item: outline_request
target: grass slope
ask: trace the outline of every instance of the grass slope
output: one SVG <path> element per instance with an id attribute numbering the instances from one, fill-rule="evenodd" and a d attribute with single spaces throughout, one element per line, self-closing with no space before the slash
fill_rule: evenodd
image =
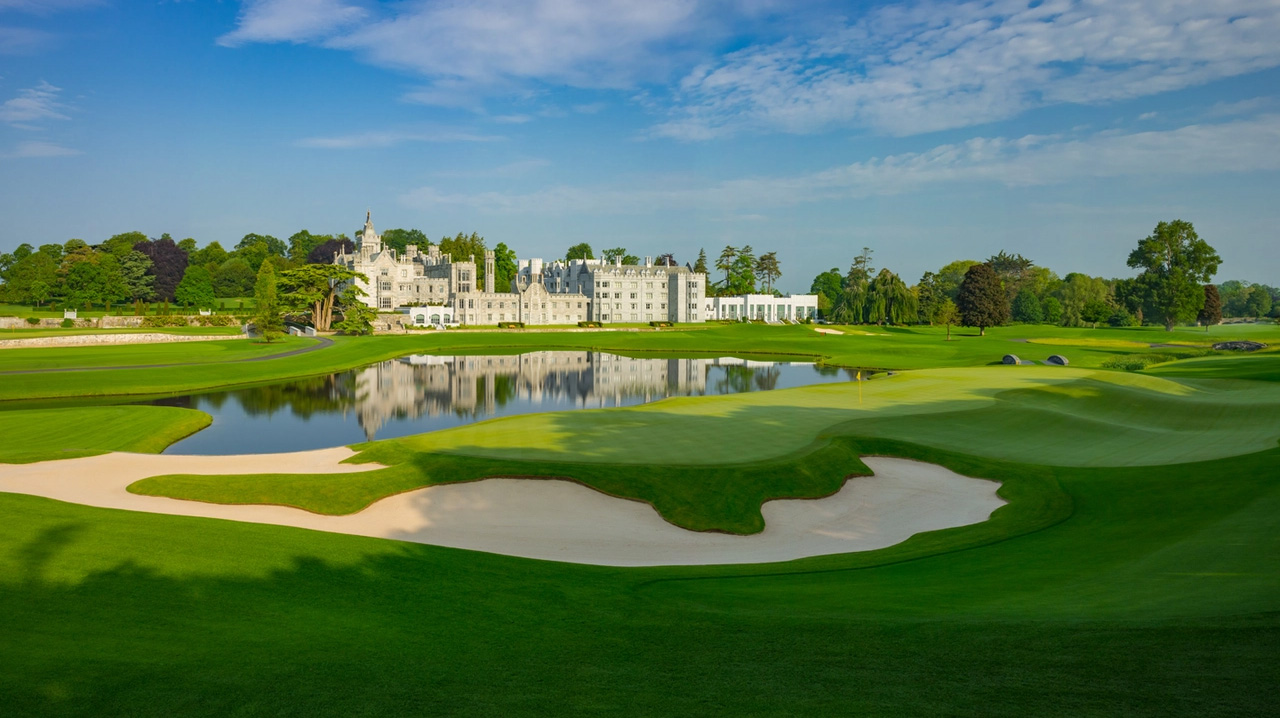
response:
<path id="1" fill-rule="evenodd" d="M 1275 471 L 1280 449 L 1203 464 L 1166 467 L 1060 468 L 1002 463 L 911 446 L 887 447 L 969 472 L 977 466 L 997 477 L 1034 476 L 1066 497 L 1039 525 L 998 535 L 988 523 L 924 535 L 887 550 L 760 566 L 621 570 L 567 565 L 275 527 L 92 509 L 23 496 L 0 496 L 0 699 L 21 715 L 535 715 L 562 714 L 661 715 L 1262 715 L 1272 711 L 1280 642 L 1280 486 Z"/>
<path id="2" fill-rule="evenodd" d="M 228 362 L 273 355 L 311 345 L 316 340 L 288 336 L 269 344 L 254 340 L 234 339 L 223 341 L 213 340 L 197 343 L 198 347 L 189 342 L 125 345 L 75 346 L 40 348 L 12 348 L 0 349 L 0 372 L 53 369 L 144 366 L 162 364 L 191 364 Z"/>
<path id="3" fill-rule="evenodd" d="M 112 406 L 0 411 L 0 463 L 26 463 L 45 460 L 82 457 L 114 451 L 125 451 L 143 453 L 159 453 L 170 444 L 209 425 L 212 419 L 203 412 L 171 407 L 133 406 Z"/>

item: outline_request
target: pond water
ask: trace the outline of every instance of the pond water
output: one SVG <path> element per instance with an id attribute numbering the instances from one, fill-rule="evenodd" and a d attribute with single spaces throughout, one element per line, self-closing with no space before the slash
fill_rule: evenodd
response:
<path id="1" fill-rule="evenodd" d="M 502 356 L 451 356 L 415 355 L 330 375 L 248 388 L 164 398 L 150 403 L 199 409 L 213 416 L 213 425 L 169 447 L 165 453 L 210 455 L 302 451 L 429 432 L 495 417 L 547 411 L 635 405 L 674 396 L 720 395 L 854 380 L 857 370 L 818 367 L 811 363 L 758 362 L 734 358 L 631 358 L 589 351 L 544 351 Z"/>

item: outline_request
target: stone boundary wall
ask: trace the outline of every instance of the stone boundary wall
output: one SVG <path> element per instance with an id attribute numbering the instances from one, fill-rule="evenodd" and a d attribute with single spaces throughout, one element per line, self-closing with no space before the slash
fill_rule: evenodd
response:
<path id="1" fill-rule="evenodd" d="M 85 318 L 73 320 L 75 328 L 100 328 L 104 329 L 125 328 L 140 328 L 145 317 L 132 315 L 125 316 L 105 316 L 97 318 Z M 32 325 L 24 317 L 0 317 L 0 329 L 61 328 L 63 318 L 42 318 L 38 324 Z M 195 317 L 188 317 L 188 326 L 200 326 L 192 321 Z M 237 322 L 241 325 L 250 320 L 241 317 Z"/>
<path id="2" fill-rule="evenodd" d="M 98 334 L 68 335 L 0 340 L 0 348 L 36 348 L 128 344 L 141 344 L 244 339 L 248 338 L 246 334 L 228 335 L 188 335 L 157 333 L 130 333 L 126 334 Z"/>

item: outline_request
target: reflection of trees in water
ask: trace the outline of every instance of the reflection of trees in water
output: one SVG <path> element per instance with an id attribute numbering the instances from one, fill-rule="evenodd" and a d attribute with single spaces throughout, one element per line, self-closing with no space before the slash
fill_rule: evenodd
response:
<path id="1" fill-rule="evenodd" d="M 219 407 L 228 395 L 234 397 L 246 414 L 253 416 L 270 415 L 287 408 L 296 416 L 306 419 L 315 414 L 334 413 L 350 409 L 356 405 L 351 372 L 317 377 L 279 384 L 232 391 L 219 396 L 211 395 L 201 399 Z"/>
<path id="2" fill-rule="evenodd" d="M 714 386 L 717 394 L 742 393 L 752 391 L 754 385 L 755 369 L 744 366 L 725 366 L 723 370 L 723 375 L 717 379 Z"/>
<path id="3" fill-rule="evenodd" d="M 754 380 L 755 385 L 758 390 L 765 391 L 773 390 L 776 387 L 781 375 L 781 370 L 777 365 L 755 369 Z"/>

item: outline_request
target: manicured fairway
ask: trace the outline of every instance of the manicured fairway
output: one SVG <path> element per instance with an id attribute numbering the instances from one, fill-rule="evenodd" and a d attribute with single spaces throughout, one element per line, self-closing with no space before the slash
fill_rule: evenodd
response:
<path id="1" fill-rule="evenodd" d="M 1181 351 L 1142 346 L 1167 339 L 1163 332 L 1011 327 L 948 344 L 932 329 L 821 337 L 802 327 L 728 327 L 685 332 L 541 335 L 467 333 L 346 340 L 311 354 L 248 364 L 92 373 L 138 391 L 300 374 L 413 350 L 472 351 L 498 340 L 504 348 L 590 346 L 615 350 L 817 355 L 844 365 L 912 369 L 871 381 L 719 397 L 673 399 L 642 407 L 521 416 L 362 446 L 360 459 L 389 463 L 390 469 L 338 476 L 176 477 L 144 480 L 134 490 L 229 502 L 277 501 L 328 512 L 350 512 L 393 491 L 493 474 L 566 475 L 618 495 L 642 498 L 679 525 L 743 532 L 758 530 L 762 498 L 829 494 L 864 452 L 915 458 L 1002 482 L 1007 505 L 981 524 L 923 534 L 887 549 L 774 564 L 643 569 L 578 566 L 270 526 L 96 509 L 0 493 L 0 705 L 17 715 L 677 715 L 1246 716 L 1275 714 L 1280 664 L 1280 388 L 1275 354 L 1189 358 L 1135 374 L 1091 368 L 1116 355 Z M 156 450 L 197 413 L 154 406 L 0 410 L 1 462 L 47 456 L 63 448 Z M 0 383 L 0 394 L 13 399 L 87 390 L 90 377 L 69 373 L 66 382 Z M 1073 367 L 986 366 L 1008 350 L 1031 359 L 1064 352 Z M 1241 333 L 1275 344 L 1274 328 L 1249 328 Z M 1176 332 L 1189 343 L 1204 333 Z"/>
<path id="2" fill-rule="evenodd" d="M 0 372 L 9 372 L 51 369 L 117 367 L 140 365 L 217 363 L 274 355 L 313 344 L 316 340 L 289 336 L 270 343 L 247 339 L 213 340 L 199 343 L 198 349 L 192 342 L 177 342 L 120 346 L 108 345 L 78 347 L 74 346 L 47 348 L 0 348 Z"/>
<path id="3" fill-rule="evenodd" d="M 0 463 L 21 463 L 61 458 L 73 458 L 113 451 L 130 451 L 144 453 L 159 453 L 170 444 L 209 425 L 210 417 L 202 412 L 172 407 L 128 406 L 112 406 L 12 411 L 0 411 Z"/>
<path id="4" fill-rule="evenodd" d="M 269 527 L 89 509 L 21 496 L 0 496 L 0 631 L 0 693 L 19 715 L 387 715 L 396 713 L 530 715 L 602 712 L 618 715 L 1117 715 L 1261 715 L 1270 711 L 1277 676 L 1280 494 L 1274 474 L 1280 452 L 1272 451 L 1201 465 L 1145 468 L 1055 469 L 977 461 L 998 477 L 1033 473 L 1060 484 L 1070 502 L 1056 522 L 1012 539 L 973 542 L 974 527 L 924 536 L 892 549 L 770 566 L 631 570 L 595 569 Z M 977 460 L 919 452 L 965 469 Z"/>

